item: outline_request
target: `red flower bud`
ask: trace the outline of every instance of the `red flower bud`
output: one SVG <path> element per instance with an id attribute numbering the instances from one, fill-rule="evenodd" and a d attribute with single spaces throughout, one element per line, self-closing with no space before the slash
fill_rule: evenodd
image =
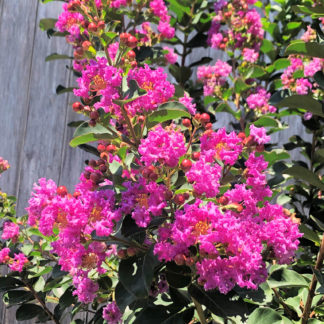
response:
<path id="1" fill-rule="evenodd" d="M 191 160 L 185 159 L 181 162 L 181 169 L 186 172 L 189 171 L 192 165 L 192 164 Z"/>
<path id="2" fill-rule="evenodd" d="M 62 196 L 62 197 L 66 196 L 68 192 L 66 187 L 64 186 L 59 186 L 56 191 L 58 195 Z"/>
<path id="3" fill-rule="evenodd" d="M 190 119 L 186 118 L 187 119 L 183 119 L 182 122 L 183 126 L 187 127 L 188 129 L 191 125 L 191 123 Z"/>

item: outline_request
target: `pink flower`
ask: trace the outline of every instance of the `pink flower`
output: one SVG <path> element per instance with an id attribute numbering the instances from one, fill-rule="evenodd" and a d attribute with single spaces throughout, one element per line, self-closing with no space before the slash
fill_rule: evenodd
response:
<path id="1" fill-rule="evenodd" d="M 212 164 L 213 163 L 208 163 L 203 156 L 201 159 L 193 164 L 190 170 L 186 172 L 186 176 L 189 182 L 193 184 L 194 192 L 200 195 L 204 194 L 208 198 L 216 197 L 219 191 L 220 181 L 222 169 L 221 166 L 216 163 Z M 208 179 L 208 181 L 205 180 Z"/>
<path id="2" fill-rule="evenodd" d="M 305 78 L 301 78 L 296 80 L 296 90 L 297 94 L 302 95 L 304 95 L 308 93 L 308 90 L 312 88 L 312 84 L 306 79 Z"/>
<path id="3" fill-rule="evenodd" d="M 18 253 L 20 254 L 14 254 L 14 258 L 13 261 L 8 264 L 9 268 L 13 271 L 17 271 L 20 272 L 22 271 L 24 266 L 29 262 L 28 260 L 23 253 Z"/>
<path id="4" fill-rule="evenodd" d="M 185 91 L 184 96 L 184 97 L 179 98 L 179 102 L 183 104 L 188 110 L 191 115 L 195 115 L 196 111 L 196 105 L 197 104 L 193 103 L 193 98 L 191 98 Z"/>
<path id="5" fill-rule="evenodd" d="M 110 7 L 114 8 L 118 8 L 117 9 L 121 7 L 122 6 L 127 6 L 127 0 L 112 0 L 110 3 Z"/>
<path id="6" fill-rule="evenodd" d="M 232 67 L 228 64 L 227 63 L 220 60 L 218 60 L 215 64 L 214 66 L 199 66 L 197 72 L 197 76 L 198 80 L 204 83 L 204 95 L 207 96 L 213 95 L 216 86 L 221 86 L 225 84 L 226 80 L 226 79 L 232 71 Z"/>
<path id="7" fill-rule="evenodd" d="M 161 104 L 167 101 L 174 95 L 175 89 L 173 85 L 167 80 L 167 75 L 162 68 L 158 68 L 153 71 L 149 66 L 145 64 L 144 68 L 139 68 L 129 71 L 128 80 L 135 80 L 138 84 L 140 88 L 144 89 L 147 93 L 131 102 L 126 106 L 128 111 L 131 115 L 135 115 L 137 113 L 142 113 L 146 111 L 151 111 L 156 109 Z"/>
<path id="8" fill-rule="evenodd" d="M 257 62 L 259 55 L 259 53 L 253 49 L 248 48 L 244 48 L 243 51 L 243 56 L 244 60 L 248 62 L 253 63 Z"/>
<path id="9" fill-rule="evenodd" d="M 0 174 L 5 171 L 8 170 L 10 166 L 7 160 L 4 160 L 1 156 L 0 158 Z"/>
<path id="10" fill-rule="evenodd" d="M 239 155 L 242 151 L 241 138 L 240 140 L 234 131 L 229 134 L 226 133 L 225 128 L 221 128 L 216 132 L 207 132 L 200 138 L 201 144 L 201 151 L 204 155 L 208 154 L 212 154 L 216 159 L 222 160 L 225 164 L 234 165 L 237 160 Z"/>
<path id="11" fill-rule="evenodd" d="M 173 49 L 166 46 L 165 47 L 164 45 L 163 50 L 167 50 L 168 52 L 168 53 L 164 55 L 168 63 L 173 64 L 177 62 L 178 56 L 174 51 Z"/>
<path id="12" fill-rule="evenodd" d="M 255 109 L 259 111 L 264 114 L 269 112 L 273 113 L 276 112 L 276 108 L 273 106 L 268 104 L 268 100 L 269 100 L 271 95 L 266 90 L 261 87 L 256 88 L 256 92 L 248 96 L 246 100 L 247 104 L 250 109 Z"/>
<path id="13" fill-rule="evenodd" d="M 160 32 L 162 36 L 168 39 L 169 39 L 173 38 L 175 34 L 175 29 L 169 25 L 171 24 L 168 21 L 164 21 L 160 20 L 158 27 L 158 31 Z"/>
<path id="14" fill-rule="evenodd" d="M 164 164 L 170 167 L 175 167 L 178 163 L 180 157 L 186 153 L 186 149 L 183 134 L 180 132 L 175 130 L 175 126 L 170 126 L 164 130 L 160 124 L 154 128 L 156 129 L 150 131 L 146 139 L 142 139 L 138 151 L 142 155 L 141 159 L 146 165 L 150 165 L 157 162 Z"/>
<path id="15" fill-rule="evenodd" d="M 255 127 L 252 123 L 250 126 L 250 134 L 253 138 L 259 145 L 268 143 L 269 142 L 271 138 L 269 138 L 271 137 L 266 135 L 266 129 L 263 127 Z"/>
<path id="16" fill-rule="evenodd" d="M 116 303 L 117 302 L 110 302 L 103 310 L 103 318 L 110 324 L 117 324 L 121 323 L 122 319 L 122 314 L 119 309 Z"/>
<path id="17" fill-rule="evenodd" d="M 83 303 L 87 304 L 92 302 L 96 296 L 96 292 L 97 292 L 99 288 L 98 284 L 89 279 L 86 272 L 84 272 L 79 275 L 73 277 L 73 283 L 76 288 L 76 289 L 73 293 L 73 295 L 77 295 L 79 300 Z"/>
<path id="18" fill-rule="evenodd" d="M 123 184 L 128 190 L 122 193 L 122 197 L 121 210 L 125 215 L 130 214 L 136 223 L 140 227 L 147 227 L 151 220 L 151 216 L 161 216 L 163 209 L 167 206 L 165 198 L 166 188 L 164 185 L 158 185 L 157 183 L 153 182 L 146 184 L 144 179 L 141 177 L 138 183 L 127 182 Z"/>
<path id="19" fill-rule="evenodd" d="M 10 249 L 6 247 L 6 248 L 1 249 L 0 252 L 0 263 L 7 263 L 10 259 L 9 255 L 10 251 Z"/>
<path id="20" fill-rule="evenodd" d="M 5 222 L 3 226 L 3 232 L 1 238 L 5 240 L 11 239 L 14 241 L 16 241 L 19 235 L 19 226 L 16 224 L 12 222 L 8 221 L 9 222 Z"/>

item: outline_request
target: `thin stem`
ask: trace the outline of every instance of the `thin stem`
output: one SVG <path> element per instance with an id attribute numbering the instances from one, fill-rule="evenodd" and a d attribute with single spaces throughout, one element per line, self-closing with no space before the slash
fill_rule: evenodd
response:
<path id="1" fill-rule="evenodd" d="M 197 300 L 192 297 L 192 300 L 194 304 L 198 314 L 200 322 L 202 323 L 200 324 L 207 324 L 207 322 L 201 305 Z"/>
<path id="2" fill-rule="evenodd" d="M 307 299 L 304 310 L 302 316 L 302 320 L 301 324 L 307 324 L 310 316 L 312 303 L 313 299 L 315 295 L 315 291 L 317 283 L 317 278 L 315 274 L 315 272 L 312 277 L 312 280 L 309 289 L 309 291 Z M 321 243 L 319 252 L 317 256 L 317 260 L 315 266 L 315 270 L 316 270 L 320 271 L 323 263 L 324 255 L 324 233 L 323 236 Z"/>
<path id="3" fill-rule="evenodd" d="M 29 283 L 22 280 L 38 302 L 39 302 L 44 310 L 55 324 L 60 324 L 59 320 L 56 319 L 54 315 L 47 307 L 44 301 L 42 300 L 34 289 L 32 285 L 29 284 Z"/>
<path id="4" fill-rule="evenodd" d="M 125 109 L 124 105 L 122 104 L 121 106 L 121 110 L 124 118 L 130 130 L 132 136 L 135 142 L 136 147 L 138 147 L 139 143 L 139 141 L 136 136 L 133 126 L 129 118 L 126 110 Z"/>
<path id="5" fill-rule="evenodd" d="M 277 298 L 279 303 L 283 306 L 285 313 L 291 317 L 295 316 L 294 315 L 294 311 L 290 309 L 288 305 L 284 303 L 284 302 L 281 297 L 276 288 L 271 289 L 274 291 L 275 295 Z"/>

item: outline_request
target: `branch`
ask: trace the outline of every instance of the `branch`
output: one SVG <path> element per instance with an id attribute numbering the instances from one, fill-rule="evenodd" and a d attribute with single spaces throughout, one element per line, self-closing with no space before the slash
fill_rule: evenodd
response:
<path id="1" fill-rule="evenodd" d="M 207 324 L 206 318 L 205 318 L 203 310 L 201 305 L 197 300 L 192 297 L 192 300 L 194 304 L 198 314 L 200 322 L 202 323 L 200 324 Z"/>
<path id="2" fill-rule="evenodd" d="M 305 306 L 302 316 L 302 320 L 301 324 L 307 324 L 310 316 L 312 303 L 313 299 L 315 295 L 315 291 L 317 283 L 317 278 L 314 272 L 312 279 L 309 289 L 309 292 Z M 317 262 L 316 260 L 315 270 L 316 270 L 320 271 L 323 263 L 324 253 L 324 233 L 323 236 L 322 241 L 321 243 L 319 252 L 317 256 Z"/>
<path id="3" fill-rule="evenodd" d="M 44 310 L 55 324 L 60 324 L 59 320 L 57 320 L 53 313 L 48 309 L 45 303 L 40 297 L 34 289 L 32 285 L 31 285 L 27 282 L 23 281 L 25 284 L 27 288 L 28 288 L 35 298 L 40 304 Z"/>

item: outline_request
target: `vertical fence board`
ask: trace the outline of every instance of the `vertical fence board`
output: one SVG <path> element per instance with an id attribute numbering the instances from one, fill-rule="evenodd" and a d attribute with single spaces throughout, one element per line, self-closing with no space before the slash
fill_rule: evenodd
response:
<path id="1" fill-rule="evenodd" d="M 36 32 L 30 80 L 30 91 L 28 104 L 29 112 L 24 144 L 22 155 L 22 160 L 20 173 L 18 212 L 23 214 L 23 208 L 26 207 L 28 198 L 33 184 L 38 178 L 42 177 L 51 178 L 57 182 L 60 170 L 60 162 L 63 146 L 62 147 L 67 105 L 67 94 L 57 95 L 56 88 L 58 84 L 66 85 L 68 83 L 70 72 L 65 66 L 70 64 L 70 60 L 58 60 L 45 62 L 45 57 L 53 52 L 62 53 L 67 53 L 71 52 L 71 47 L 66 43 L 64 38 L 53 38 L 49 40 L 44 32 L 37 28 Z M 40 4 L 37 19 L 37 25 L 40 19 L 48 17 L 57 17 L 61 9 L 61 3 L 52 2 L 45 5 Z"/>

